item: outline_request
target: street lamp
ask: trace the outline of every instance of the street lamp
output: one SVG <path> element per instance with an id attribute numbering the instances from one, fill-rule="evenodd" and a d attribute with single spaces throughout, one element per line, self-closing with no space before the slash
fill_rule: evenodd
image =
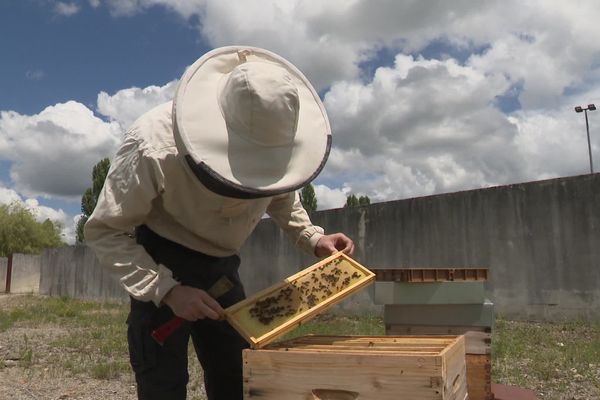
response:
<path id="1" fill-rule="evenodd" d="M 593 166 L 591 148 L 589 129 L 589 125 L 588 121 L 587 110 L 592 111 L 596 110 L 596 106 L 593 104 L 588 104 L 587 108 L 583 108 L 580 106 L 576 106 L 574 110 L 578 113 L 585 112 L 586 129 L 587 133 L 588 148 L 589 154 L 590 169 L 590 173 L 593 173 Z"/>

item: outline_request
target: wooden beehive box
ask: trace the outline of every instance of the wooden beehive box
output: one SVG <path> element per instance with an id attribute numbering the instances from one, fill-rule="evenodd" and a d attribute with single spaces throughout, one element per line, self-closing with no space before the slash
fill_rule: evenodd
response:
<path id="1" fill-rule="evenodd" d="M 401 399 L 414 400 L 467 400 L 464 337 L 373 336 L 305 336 L 279 343 L 271 344 L 262 349 L 248 349 L 243 351 L 244 367 L 244 399 L 283 400 L 395 400 Z"/>
<path id="2" fill-rule="evenodd" d="M 320 313 L 326 310 L 375 280 L 375 275 L 365 267 L 343 253 L 339 252 L 260 292 L 226 309 L 226 317 L 228 321 L 249 343 L 252 348 L 259 348 L 269 343 Z"/>
<path id="3" fill-rule="evenodd" d="M 370 270 L 377 275 L 373 296 L 375 301 L 384 304 L 384 319 L 387 335 L 464 335 L 466 347 L 466 369 L 469 400 L 493 400 L 491 381 L 491 334 L 495 319 L 493 303 L 485 298 L 484 282 L 488 279 L 488 270 L 484 268 L 388 268 Z"/>

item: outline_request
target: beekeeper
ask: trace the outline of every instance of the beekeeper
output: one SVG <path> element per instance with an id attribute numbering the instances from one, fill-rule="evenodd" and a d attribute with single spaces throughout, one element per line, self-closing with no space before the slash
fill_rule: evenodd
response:
<path id="1" fill-rule="evenodd" d="M 246 297 L 238 273 L 240 248 L 266 212 L 300 248 L 321 258 L 339 250 L 352 255 L 354 248 L 353 241 L 342 233 L 324 234 L 323 229 L 312 224 L 296 192 L 316 177 L 323 168 L 331 147 L 331 130 L 324 107 L 312 85 L 296 67 L 280 56 L 260 48 L 233 46 L 215 49 L 204 55 L 185 71 L 172 101 L 154 108 L 137 120 L 126 133 L 122 144 L 114 158 L 96 207 L 85 226 L 85 241 L 95 251 L 101 263 L 117 276 L 131 298 L 131 309 L 128 319 L 128 341 L 131 364 L 135 374 L 139 399 L 185 399 L 188 379 L 187 351 L 190 334 L 203 371 L 208 400 L 242 400 L 242 371 L 241 350 L 248 345 L 222 317 L 225 308 Z M 175 315 L 189 321 L 161 346 L 150 337 L 151 331 Z M 216 300 L 205 291 L 224 275 L 234 287 Z"/>

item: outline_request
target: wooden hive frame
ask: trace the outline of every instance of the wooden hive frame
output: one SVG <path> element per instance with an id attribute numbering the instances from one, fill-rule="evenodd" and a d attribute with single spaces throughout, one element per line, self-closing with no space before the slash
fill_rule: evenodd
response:
<path id="1" fill-rule="evenodd" d="M 226 309 L 226 317 L 228 321 L 248 342 L 252 348 L 260 348 L 345 299 L 345 298 L 375 281 L 375 276 L 372 272 L 345 254 L 338 252 L 270 287 Z M 277 315 L 273 317 L 273 310 L 278 310 L 282 308 Z M 267 309 L 269 315 L 258 315 Z"/>

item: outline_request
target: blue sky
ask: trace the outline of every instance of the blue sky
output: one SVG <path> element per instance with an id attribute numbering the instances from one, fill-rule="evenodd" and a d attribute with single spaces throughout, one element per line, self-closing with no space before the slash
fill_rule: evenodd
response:
<path id="1" fill-rule="evenodd" d="M 210 0 L 17 0 L 0 2 L 0 150 L 0 203 L 19 201 L 28 205 L 42 219 L 49 217 L 64 223 L 66 238 L 73 239 L 73 221 L 78 218 L 80 197 L 90 181 L 91 169 L 99 159 L 113 155 L 127 126 L 147 109 L 171 98 L 183 70 L 209 49 L 225 45 L 242 44 L 267 48 L 291 60 L 307 75 L 322 96 L 333 130 L 333 148 L 326 168 L 314 182 L 320 209 L 342 207 L 348 194 L 367 195 L 375 202 L 585 173 L 590 172 L 583 115 L 573 112 L 573 106 L 600 102 L 600 46 L 595 39 L 600 33 L 600 8 L 594 0 L 569 4 L 556 0 L 491 0 L 474 7 L 468 1 L 316 0 L 248 0 L 241 2 Z M 590 112 L 593 157 L 600 157 L 600 121 Z"/>
<path id="2" fill-rule="evenodd" d="M 152 7 L 139 14 L 121 18 L 111 16 L 108 8 L 101 6 L 93 9 L 87 2 L 79 2 L 81 9 L 75 16 L 58 15 L 55 10 L 55 3 L 29 0 L 0 2 L 0 46 L 4 52 L 0 66 L 0 109 L 29 114 L 37 113 L 50 104 L 75 100 L 94 107 L 99 91 L 111 93 L 130 86 L 144 87 L 179 78 L 187 65 L 211 47 L 199 39 L 197 30 L 180 16 L 161 7 Z"/>

